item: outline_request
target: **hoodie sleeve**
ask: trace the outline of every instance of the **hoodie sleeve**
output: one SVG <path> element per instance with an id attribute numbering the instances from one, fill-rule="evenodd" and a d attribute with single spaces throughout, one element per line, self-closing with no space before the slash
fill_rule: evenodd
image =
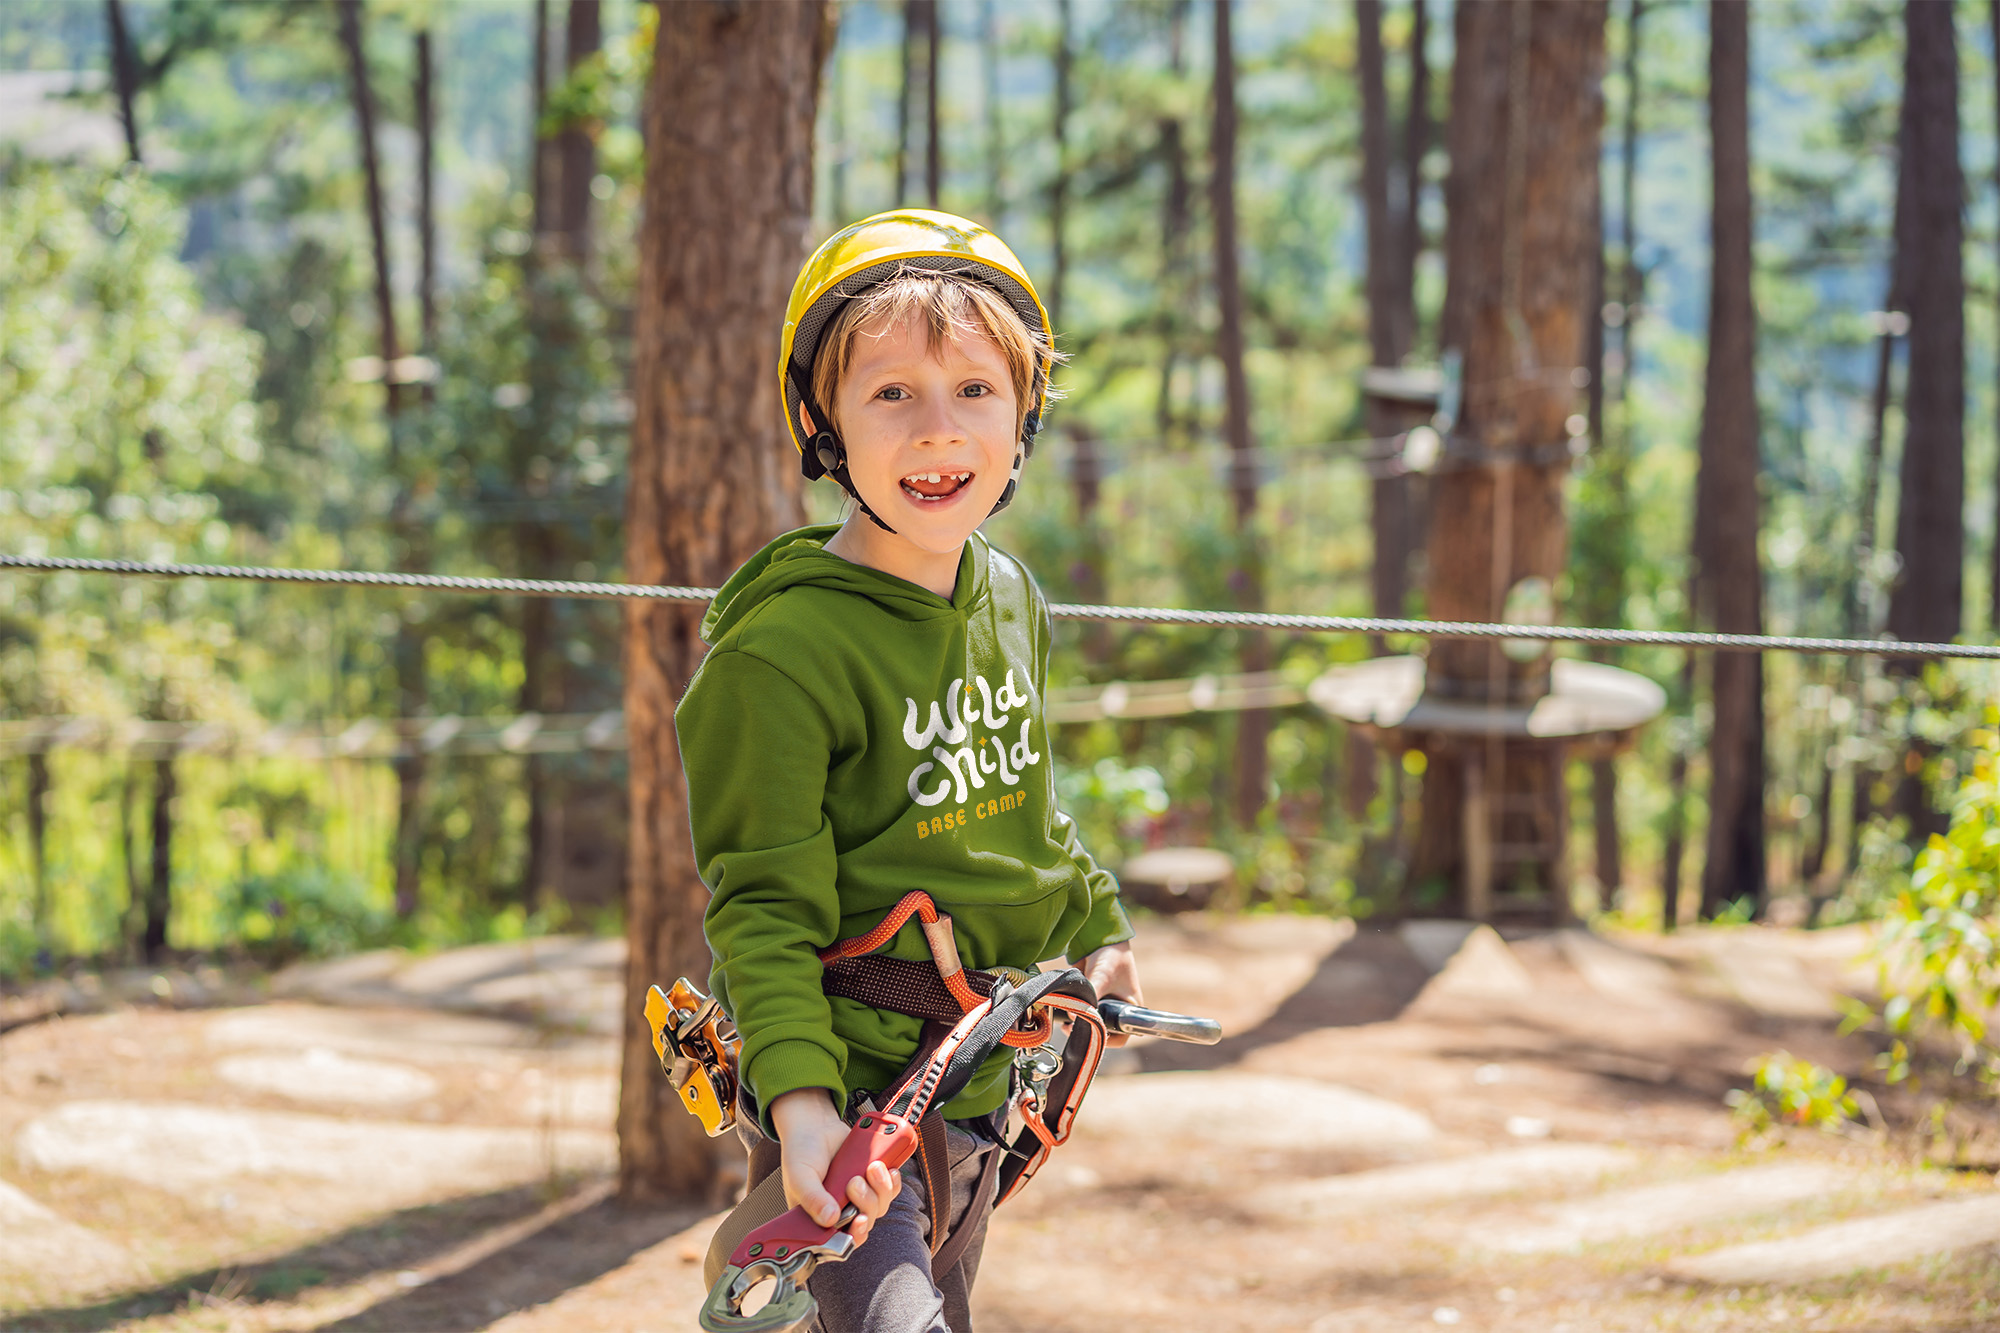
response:
<path id="1" fill-rule="evenodd" d="M 800 1088 L 825 1087 L 839 1103 L 848 1051 L 834 1031 L 816 952 L 834 941 L 839 922 L 835 844 L 822 801 L 835 732 L 820 706 L 784 672 L 755 654 L 724 648 L 706 659 L 676 711 L 675 720 L 689 796 L 689 813 L 696 864 L 712 895 L 704 917 L 704 930 L 715 960 L 710 983 L 742 1034 L 741 1072 L 771 1136 L 768 1108 L 777 1097 Z"/>
<path id="2" fill-rule="evenodd" d="M 1064 954 L 1073 964 L 1104 945 L 1130 940 L 1135 934 L 1119 899 L 1119 887 L 1114 876 L 1099 865 L 1083 845 L 1074 820 L 1058 806 L 1052 808 L 1051 829 L 1081 874 L 1089 894 L 1089 912 L 1070 940 Z M 1037 586 L 1032 593 L 1037 626 L 1034 689 L 1046 722 L 1046 684 L 1052 637 L 1051 620 L 1044 597 Z"/>

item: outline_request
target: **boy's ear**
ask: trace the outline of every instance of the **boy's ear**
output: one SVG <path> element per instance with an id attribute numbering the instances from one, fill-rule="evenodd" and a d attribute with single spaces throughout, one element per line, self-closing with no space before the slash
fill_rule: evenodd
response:
<path id="1" fill-rule="evenodd" d="M 798 417 L 805 437 L 809 439 L 817 433 L 816 428 L 806 407 L 805 403 L 801 401 L 798 406 Z"/>

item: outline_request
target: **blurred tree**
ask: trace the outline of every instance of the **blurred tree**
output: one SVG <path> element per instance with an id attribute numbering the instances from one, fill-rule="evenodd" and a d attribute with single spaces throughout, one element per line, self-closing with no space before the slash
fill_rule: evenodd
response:
<path id="1" fill-rule="evenodd" d="M 406 477 L 399 383 L 406 373 L 397 332 L 385 202 L 376 137 L 375 108 L 362 16 L 362 0 L 340 0 L 340 37 L 347 56 L 359 154 L 366 186 L 366 207 L 375 267 L 374 292 L 379 334 L 384 410 L 389 440 L 388 471 L 397 488 L 391 518 L 405 569 L 421 570 L 429 564 L 421 525 L 413 520 Z M 408 918 L 418 905 L 425 763 L 421 747 L 413 744 L 395 760 L 399 799 L 393 858 L 397 915 Z M 397 714 L 404 719 L 416 718 L 428 709 L 422 629 L 407 614 L 397 620 L 393 653 L 397 683 Z"/>
<path id="2" fill-rule="evenodd" d="M 1744 0 L 1711 0 L 1710 127 L 1713 141 L 1713 228 L 1709 336 L 1694 527 L 1697 611 L 1720 633 L 1763 633 L 1762 569 L 1758 551 L 1760 414 L 1755 381 L 1756 319 L 1752 293 L 1752 210 L 1749 147 L 1749 10 Z M 1709 821 L 1702 881 L 1702 915 L 1710 919 L 1746 897 L 1761 913 L 1766 897 L 1764 705 L 1762 654 L 1715 653 L 1712 657 Z"/>
<path id="3" fill-rule="evenodd" d="M 1890 594 L 1887 629 L 1896 639 L 1948 642 L 1960 633 L 1963 621 L 1965 344 L 1963 246 L 1963 180 L 1959 151 L 1958 58 L 1951 6 L 1915 4 L 1905 8 L 1906 42 L 1900 173 L 1907 173 L 1908 220 L 1898 236 L 1909 323 L 1904 437 L 1900 469 L 1896 533 L 1899 570 Z M 1949 818 L 1928 799 L 1921 772 L 1929 748 L 1920 742 L 1911 752 L 1899 790 L 1898 813 L 1908 819 L 1910 836 L 1919 843 L 1946 829 Z M 1916 659 L 1889 659 L 1888 671 L 1906 676 L 1920 675 L 1925 664 Z"/>
<path id="4" fill-rule="evenodd" d="M 1622 68 L 1623 102 L 1620 112 L 1620 188 L 1616 278 L 1609 275 L 1600 215 L 1596 252 L 1597 290 L 1591 319 L 1589 409 L 1591 448 L 1578 489 L 1572 553 L 1579 617 L 1589 625 L 1625 624 L 1627 571 L 1636 555 L 1629 476 L 1635 445 L 1629 392 L 1635 352 L 1634 333 L 1640 297 L 1636 254 L 1639 63 L 1645 0 L 1628 0 L 1624 10 Z M 1615 894 L 1623 884 L 1622 837 L 1619 825 L 1616 760 L 1605 755 L 1591 761 L 1593 840 L 1596 878 L 1603 895 Z M 1613 662 L 1612 651 L 1593 649 L 1593 660 Z M 1608 333 L 1615 331 L 1616 348 L 1607 347 Z"/>
<path id="5" fill-rule="evenodd" d="M 1004 229 L 1006 206 L 1006 160 L 1005 116 L 1000 71 L 1003 38 L 995 0 L 980 0 L 980 44 L 983 84 L 983 112 L 985 123 L 985 161 L 987 222 L 994 229 Z M 844 216 L 844 209 L 836 209 L 837 214 Z"/>
<path id="6" fill-rule="evenodd" d="M 1563 486 L 1570 462 L 1568 444 L 1590 312 L 1594 205 L 1597 189 L 1605 4 L 1538 0 L 1510 5 L 1460 5 L 1456 11 L 1447 213 L 1447 286 L 1440 345 L 1462 355 L 1462 403 L 1444 465 L 1432 484 L 1427 601 L 1430 616 L 1452 620 L 1501 620 L 1515 595 L 1551 599 L 1566 556 Z M 1497 845 L 1540 848 L 1514 870 L 1533 876 L 1559 916 L 1567 911 L 1560 848 L 1566 810 L 1560 755 L 1544 747 L 1521 750 L 1476 740 L 1428 754 L 1413 883 L 1444 890 L 1438 910 L 1463 915 L 1481 869 L 1468 861 L 1464 829 L 1470 819 L 1489 819 Z M 1432 644 L 1425 689 L 1437 697 L 1521 706 L 1547 692 L 1548 652 L 1523 660 L 1491 644 L 1469 641 Z"/>
<path id="7" fill-rule="evenodd" d="M 121 0 L 105 0 L 113 77 L 119 101 L 121 120 L 127 143 L 128 159 L 135 164 L 143 163 L 135 106 L 137 91 L 137 76 Z"/>
<path id="8" fill-rule="evenodd" d="M 800 523 L 802 487 L 770 387 L 783 311 L 811 226 L 812 160 L 820 72 L 832 39 L 833 10 L 824 4 L 756 5 L 687 2 L 662 9 L 646 106 L 647 160 L 636 329 L 636 404 L 626 525 L 626 577 L 641 583 L 716 585 L 773 536 Z M 621 1194 L 629 1200 L 704 1194 L 715 1176 L 714 1149 L 662 1079 L 637 1000 L 652 983 L 706 975 L 711 958 L 700 926 L 707 893 L 693 863 L 672 712 L 702 654 L 699 607 L 631 602 L 626 613 L 626 709 L 631 775 L 631 863 L 626 916 L 629 953 L 619 1117 Z"/>
<path id="9" fill-rule="evenodd" d="M 1244 359 L 1243 295 L 1237 232 L 1237 128 L 1236 67 L 1231 24 L 1234 0 L 1215 0 L 1210 186 L 1216 296 L 1219 313 L 1216 352 L 1223 369 L 1225 396 L 1224 440 L 1229 451 L 1236 547 L 1230 580 L 1239 610 L 1262 609 L 1263 575 L 1257 516 L 1262 463 L 1252 431 L 1250 394 Z M 1238 713 L 1236 739 L 1234 813 L 1238 827 L 1252 829 L 1267 801 L 1269 710 L 1253 709 Z M 1268 671 L 1273 657 L 1267 634 L 1247 631 L 1240 638 L 1241 671 Z"/>
<path id="10" fill-rule="evenodd" d="M 941 15 L 937 0 L 919 0 L 925 40 L 925 124 L 926 128 L 925 173 L 927 204 L 932 209 L 940 208 L 943 170 L 940 129 L 940 91 Z"/>
<path id="11" fill-rule="evenodd" d="M 561 172 L 559 232 L 568 257 L 573 263 L 585 265 L 591 252 L 591 225 L 593 185 L 598 172 L 594 135 L 597 125 L 574 115 L 555 137 L 555 149 Z M 576 80 L 602 51 L 601 0 L 570 0 L 567 10 L 565 66 L 571 79 Z"/>
<path id="12" fill-rule="evenodd" d="M 1048 190 L 1048 212 L 1051 252 L 1050 278 L 1045 286 L 1047 312 L 1060 344 L 1075 342 L 1064 322 L 1064 305 L 1069 251 L 1067 229 L 1069 196 L 1073 167 L 1070 148 L 1070 128 L 1074 50 L 1072 0 L 1057 0 L 1057 21 L 1053 53 L 1053 100 L 1051 116 L 1051 133 L 1055 162 Z"/>

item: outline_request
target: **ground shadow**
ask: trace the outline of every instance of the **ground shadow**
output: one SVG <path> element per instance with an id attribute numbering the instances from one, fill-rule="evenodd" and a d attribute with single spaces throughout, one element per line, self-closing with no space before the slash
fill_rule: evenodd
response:
<path id="1" fill-rule="evenodd" d="M 464 1269 L 341 1320 L 320 1326 L 318 1333 L 471 1333 L 510 1313 L 547 1303 L 565 1292 L 587 1284 L 699 1220 L 707 1211 L 699 1206 L 630 1208 L 608 1199 L 575 1212 Z"/>
<path id="2" fill-rule="evenodd" d="M 255 1305 L 292 1300 L 315 1288 L 342 1286 L 376 1273 L 417 1269 L 480 1235 L 531 1218 L 553 1202 L 545 1186 L 535 1185 L 471 1196 L 394 1212 L 271 1258 L 204 1270 L 85 1304 L 0 1314 L 0 1324 L 11 1333 L 100 1333 L 142 1319 L 201 1305 Z M 625 1262 L 634 1253 L 687 1227 L 708 1211 L 701 1207 L 627 1209 L 605 1201 L 567 1215 L 466 1268 L 329 1326 L 340 1329 L 391 1329 L 414 1333 L 482 1328 L 504 1313 L 548 1300 Z"/>
<path id="3" fill-rule="evenodd" d="M 1243 1033 L 1226 1036 L 1221 1043 L 1207 1047 L 1167 1042 L 1151 1043 L 1138 1052 L 1144 1071 L 1217 1069 L 1236 1063 L 1253 1052 L 1320 1029 L 1363 1025 L 1396 1019 L 1415 998 L 1431 975 L 1393 928 L 1372 928 L 1362 923 L 1348 939 L 1322 959 L 1310 977 L 1265 1020 Z"/>

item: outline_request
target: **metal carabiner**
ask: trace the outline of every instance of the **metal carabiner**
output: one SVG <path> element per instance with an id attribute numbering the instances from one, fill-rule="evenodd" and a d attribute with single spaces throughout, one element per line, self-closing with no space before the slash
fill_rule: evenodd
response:
<path id="1" fill-rule="evenodd" d="M 736 1246 L 700 1309 L 699 1324 L 704 1333 L 784 1333 L 810 1318 L 817 1306 L 804 1285 L 820 1263 L 845 1260 L 857 1244 L 845 1228 L 860 1214 L 852 1203 L 845 1205 L 831 1226 L 821 1226 L 797 1206 L 748 1233 Z M 916 1123 L 907 1117 L 872 1111 L 860 1117 L 834 1156 L 823 1183 L 836 1200 L 846 1195 L 848 1183 L 877 1161 L 896 1171 L 914 1152 L 918 1138 Z M 753 1313 L 743 1313 L 744 1300 L 767 1280 L 776 1284 L 770 1300 Z"/>
<path id="2" fill-rule="evenodd" d="M 817 1307 L 805 1284 L 821 1262 L 841 1262 L 855 1249 L 853 1238 L 844 1229 L 859 1213 L 852 1204 L 845 1206 L 836 1222 L 834 1234 L 821 1241 L 794 1247 L 783 1244 L 748 1243 L 747 1248 L 748 1265 L 727 1264 L 700 1309 L 698 1323 L 704 1333 L 788 1333 L 810 1319 Z M 775 1285 L 769 1300 L 753 1314 L 742 1313 L 744 1299 L 767 1280 Z"/>

